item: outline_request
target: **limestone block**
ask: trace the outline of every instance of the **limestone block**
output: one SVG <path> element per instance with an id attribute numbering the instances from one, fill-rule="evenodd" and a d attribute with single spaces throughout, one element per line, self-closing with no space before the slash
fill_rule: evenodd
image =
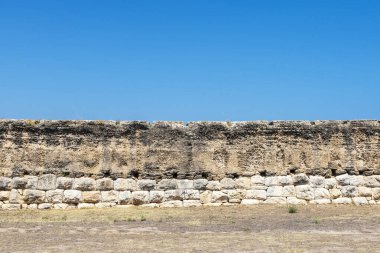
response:
<path id="1" fill-rule="evenodd" d="M 293 180 L 292 176 L 288 175 L 286 176 L 279 176 L 278 178 L 278 182 L 279 180 L 280 185 L 284 186 L 287 185 L 291 185 L 293 184 Z"/>
<path id="2" fill-rule="evenodd" d="M 5 201 L 9 200 L 10 191 L 0 191 L 0 201 Z"/>
<path id="3" fill-rule="evenodd" d="M 54 204 L 58 203 L 62 203 L 63 199 L 63 194 L 64 190 L 62 189 L 58 189 L 56 190 L 50 190 L 46 192 L 46 199 L 48 203 L 54 203 Z"/>
<path id="4" fill-rule="evenodd" d="M 283 192 L 281 191 L 283 191 L 283 187 L 281 186 L 270 186 L 272 187 L 268 187 L 267 192 L 267 196 L 270 197 L 282 197 Z"/>
<path id="5" fill-rule="evenodd" d="M 81 198 L 81 191 L 77 190 L 64 190 L 64 197 L 63 202 L 66 203 L 75 204 L 80 202 Z"/>
<path id="6" fill-rule="evenodd" d="M 314 197 L 314 195 L 312 189 L 310 185 L 298 185 L 295 187 L 296 191 L 296 197 L 300 199 L 308 200 L 312 200 Z"/>
<path id="7" fill-rule="evenodd" d="M 375 200 L 380 200 L 380 188 L 373 188 L 372 191 L 372 198 Z"/>
<path id="8" fill-rule="evenodd" d="M 196 207 L 201 206 L 201 204 L 200 200 L 184 200 L 183 203 L 183 207 Z"/>
<path id="9" fill-rule="evenodd" d="M 239 189 L 237 190 L 228 190 L 227 193 L 229 200 L 233 199 L 237 200 L 237 199 L 241 200 L 241 199 L 245 198 L 246 192 L 247 191 L 243 189 Z"/>
<path id="10" fill-rule="evenodd" d="M 200 194 L 199 190 L 187 189 L 185 191 L 184 189 L 182 196 L 183 194 L 183 199 L 186 200 L 199 200 L 200 198 Z"/>
<path id="11" fill-rule="evenodd" d="M 311 200 L 310 203 L 313 204 L 330 204 L 331 202 L 331 200 L 329 199 L 314 199 L 316 200 Z"/>
<path id="12" fill-rule="evenodd" d="M 16 210 L 21 209 L 21 204 L 3 204 L 1 207 L 2 209 L 7 210 Z"/>
<path id="13" fill-rule="evenodd" d="M 251 178 L 249 177 L 241 177 L 237 179 L 236 178 L 235 184 L 236 182 L 236 188 L 239 189 L 250 189 L 251 187 Z"/>
<path id="14" fill-rule="evenodd" d="M 66 209 L 70 206 L 68 204 L 64 203 L 60 203 L 56 204 L 53 204 L 53 208 L 56 209 Z"/>
<path id="15" fill-rule="evenodd" d="M 119 178 L 115 180 L 114 185 L 114 189 L 118 191 L 134 191 L 138 190 L 138 188 L 136 180 L 132 179 L 129 179 Z"/>
<path id="16" fill-rule="evenodd" d="M 116 203 L 106 202 L 98 202 L 100 203 L 96 203 L 95 206 L 97 208 L 110 208 L 116 205 Z"/>
<path id="17" fill-rule="evenodd" d="M 73 184 L 74 180 L 73 178 L 63 177 L 58 177 L 57 180 L 57 189 L 62 189 L 66 190 L 67 189 L 71 189 Z"/>
<path id="18" fill-rule="evenodd" d="M 131 200 L 131 192 L 129 191 L 120 191 L 119 194 L 119 204 L 124 205 L 130 204 Z"/>
<path id="19" fill-rule="evenodd" d="M 177 184 L 176 179 L 162 179 L 162 180 L 158 182 L 157 188 L 161 190 L 168 190 L 175 189 L 177 188 Z"/>
<path id="20" fill-rule="evenodd" d="M 267 197 L 267 192 L 264 190 L 247 190 L 246 193 L 245 198 L 248 199 L 252 199 L 265 200 Z"/>
<path id="21" fill-rule="evenodd" d="M 182 200 L 183 198 L 183 196 L 182 191 L 177 189 L 178 190 L 169 190 L 165 191 L 165 201 L 178 200 Z"/>
<path id="22" fill-rule="evenodd" d="M 56 176 L 52 174 L 45 174 L 47 175 L 43 175 L 38 178 L 37 189 L 40 190 L 51 190 L 56 189 Z"/>
<path id="23" fill-rule="evenodd" d="M 338 183 L 336 179 L 334 178 L 328 178 L 326 179 L 325 180 L 325 186 L 327 189 L 331 189 L 336 187 Z"/>
<path id="24" fill-rule="evenodd" d="M 295 197 L 288 197 L 286 198 L 287 204 L 292 205 L 306 205 L 307 203 L 307 201 L 303 199 L 299 199 Z"/>
<path id="25" fill-rule="evenodd" d="M 117 191 L 113 190 L 109 191 L 101 191 L 101 201 L 104 202 L 117 203 L 118 201 L 118 197 L 119 193 Z"/>
<path id="26" fill-rule="evenodd" d="M 178 189 L 184 190 L 185 189 L 194 189 L 194 182 L 193 180 L 189 180 L 185 179 L 187 180 L 177 180 L 177 185 Z"/>
<path id="27" fill-rule="evenodd" d="M 42 209 L 40 210 L 47 209 L 52 209 L 53 208 L 53 204 L 51 203 L 40 203 L 42 204 L 38 204 L 38 209 Z"/>
<path id="28" fill-rule="evenodd" d="M 259 200 L 255 199 L 242 199 L 240 204 L 243 205 L 256 205 L 261 203 Z"/>
<path id="29" fill-rule="evenodd" d="M 366 187 L 359 187 L 357 188 L 358 190 L 358 196 L 363 197 L 372 197 L 372 188 Z"/>
<path id="30" fill-rule="evenodd" d="M 329 199 L 330 197 L 330 193 L 328 189 L 322 188 L 316 188 L 314 192 L 314 197 L 316 200 L 319 199 Z"/>
<path id="31" fill-rule="evenodd" d="M 11 190 L 12 188 L 12 180 L 10 178 L 4 177 L 0 177 L 0 190 Z"/>
<path id="32" fill-rule="evenodd" d="M 209 181 L 206 187 L 207 190 L 217 191 L 221 190 L 221 186 L 219 181 Z"/>
<path id="33" fill-rule="evenodd" d="M 150 191 L 149 195 L 150 197 L 150 203 L 160 203 L 164 201 L 165 196 L 165 192 L 163 191 Z"/>
<path id="34" fill-rule="evenodd" d="M 334 204 L 351 204 L 352 202 L 351 198 L 343 197 L 335 199 L 332 200 L 333 205 Z"/>
<path id="35" fill-rule="evenodd" d="M 364 181 L 364 185 L 368 187 L 380 187 L 380 175 L 373 175 L 375 176 L 370 176 L 365 178 Z"/>
<path id="36" fill-rule="evenodd" d="M 357 187 L 353 186 L 343 186 L 341 190 L 343 198 L 344 197 L 354 197 L 358 196 L 358 192 Z"/>
<path id="37" fill-rule="evenodd" d="M 291 185 L 286 185 L 288 186 L 284 186 L 282 192 L 283 190 L 283 195 L 281 196 L 288 197 L 295 197 L 296 193 L 295 195 L 295 186 Z"/>
<path id="38" fill-rule="evenodd" d="M 169 208 L 178 207 L 182 207 L 183 205 L 182 201 L 178 200 L 175 200 L 171 201 L 166 201 L 160 204 L 160 207 Z"/>
<path id="39" fill-rule="evenodd" d="M 198 179 L 194 180 L 194 189 L 199 190 L 205 190 L 208 183 L 208 180 L 206 179 Z"/>
<path id="40" fill-rule="evenodd" d="M 157 203 L 148 203 L 150 204 L 145 204 L 141 205 L 141 207 L 152 208 L 157 208 L 161 206 Z"/>
<path id="41" fill-rule="evenodd" d="M 213 191 L 212 194 L 212 202 L 215 203 L 223 203 L 228 202 L 228 195 L 225 193 L 221 191 Z"/>
<path id="42" fill-rule="evenodd" d="M 97 203 L 101 201 L 101 196 L 100 191 L 83 191 L 81 195 L 81 202 L 88 203 Z"/>
<path id="43" fill-rule="evenodd" d="M 9 199 L 9 203 L 14 204 L 23 204 L 24 202 L 22 194 L 22 190 L 20 189 L 12 189 L 10 192 Z"/>
<path id="44" fill-rule="evenodd" d="M 341 197 L 342 194 L 340 190 L 335 188 L 334 189 L 330 189 L 329 192 L 330 192 L 330 196 L 334 199 Z"/>
<path id="45" fill-rule="evenodd" d="M 279 177 L 277 176 L 273 176 L 269 177 L 266 177 L 265 180 L 265 185 L 268 186 L 279 186 L 281 185 L 279 179 Z"/>
<path id="46" fill-rule="evenodd" d="M 301 173 L 299 174 L 293 175 L 293 183 L 296 185 L 301 185 L 308 184 L 309 182 L 309 178 L 305 175 L 307 174 Z"/>
<path id="47" fill-rule="evenodd" d="M 365 183 L 364 176 L 358 175 L 360 176 L 351 176 L 350 179 L 350 185 L 355 186 L 361 186 L 365 185 Z"/>
<path id="48" fill-rule="evenodd" d="M 147 191 L 136 191 L 132 192 L 132 204 L 135 205 L 140 205 L 149 203 L 149 192 Z"/>
<path id="49" fill-rule="evenodd" d="M 79 203 L 78 205 L 78 209 L 86 209 L 93 208 L 96 206 L 92 203 Z"/>
<path id="50" fill-rule="evenodd" d="M 310 176 L 310 185 L 315 188 L 321 188 L 325 187 L 325 178 L 321 176 Z"/>
<path id="51" fill-rule="evenodd" d="M 75 178 L 74 180 L 73 189 L 78 190 L 86 191 L 90 191 L 95 190 L 96 186 L 95 180 L 92 178 L 86 177 L 83 177 L 79 178 Z"/>
<path id="52" fill-rule="evenodd" d="M 284 197 L 268 197 L 264 202 L 264 204 L 286 204 L 287 202 L 286 198 Z"/>
<path id="53" fill-rule="evenodd" d="M 38 204 L 31 204 L 27 205 L 26 209 L 34 210 L 38 209 Z"/>
<path id="54" fill-rule="evenodd" d="M 212 191 L 207 190 L 203 192 L 201 192 L 200 196 L 200 200 L 202 204 L 211 203 L 212 201 Z"/>
<path id="55" fill-rule="evenodd" d="M 251 185 L 264 185 L 265 183 L 265 178 L 261 176 L 257 175 L 253 176 L 251 178 Z"/>
<path id="56" fill-rule="evenodd" d="M 28 204 L 39 204 L 44 202 L 45 200 L 45 191 L 38 190 L 34 190 L 26 189 L 23 193 L 24 197 L 24 201 Z"/>
<path id="57" fill-rule="evenodd" d="M 13 183 L 12 181 L 13 187 L 15 189 L 25 189 L 28 182 L 28 180 L 26 178 L 16 177 L 12 179 Z"/>
<path id="58" fill-rule="evenodd" d="M 364 197 L 353 197 L 352 200 L 355 205 L 368 205 L 368 200 Z"/>
<path id="59" fill-rule="evenodd" d="M 157 181 L 148 179 L 138 180 L 138 185 L 140 190 L 147 191 L 155 189 L 156 183 L 156 182 Z"/>
<path id="60" fill-rule="evenodd" d="M 235 181 L 233 179 L 229 178 L 223 178 L 220 182 L 221 189 L 234 189 L 235 187 Z"/>
<path id="61" fill-rule="evenodd" d="M 342 174 L 344 175 L 340 175 L 336 177 L 336 179 L 339 185 L 345 186 L 350 184 L 350 176 L 347 174 Z"/>
<path id="62" fill-rule="evenodd" d="M 109 178 L 103 178 L 96 180 L 96 189 L 102 191 L 109 191 L 114 189 L 113 180 Z"/>

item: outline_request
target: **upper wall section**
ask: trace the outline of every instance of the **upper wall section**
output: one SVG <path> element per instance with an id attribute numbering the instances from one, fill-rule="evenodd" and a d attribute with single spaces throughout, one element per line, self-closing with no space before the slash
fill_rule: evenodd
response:
<path id="1" fill-rule="evenodd" d="M 85 176 L 96 177 L 131 177 L 159 179 L 164 178 L 197 178 L 220 179 L 226 177 L 249 176 L 259 174 L 264 176 L 303 173 L 328 177 L 345 173 L 369 175 L 380 174 L 380 121 L 289 121 L 221 122 L 193 122 L 186 124 L 179 122 L 159 122 L 153 123 L 134 121 L 51 121 L 17 120 L 0 120 L 0 175 L 11 176 L 53 174 L 75 177 Z"/>

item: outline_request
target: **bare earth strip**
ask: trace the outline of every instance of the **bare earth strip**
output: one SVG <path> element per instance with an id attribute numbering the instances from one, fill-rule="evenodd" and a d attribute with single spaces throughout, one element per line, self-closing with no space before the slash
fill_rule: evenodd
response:
<path id="1" fill-rule="evenodd" d="M 44 210 L 0 211 L 0 252 L 380 252 L 380 206 L 316 206 L 312 205 L 297 207 L 298 213 L 288 213 L 287 206 L 267 206 L 262 205 L 249 207 L 212 207 L 155 209 L 136 207 L 125 208 L 74 210 Z"/>

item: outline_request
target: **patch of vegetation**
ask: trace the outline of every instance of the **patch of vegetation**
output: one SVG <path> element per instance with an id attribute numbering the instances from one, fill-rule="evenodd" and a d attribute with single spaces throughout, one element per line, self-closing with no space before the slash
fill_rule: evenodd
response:
<path id="1" fill-rule="evenodd" d="M 288 213 L 297 213 L 298 211 L 297 207 L 293 206 L 289 206 L 288 209 Z"/>
<path id="2" fill-rule="evenodd" d="M 31 126 L 35 126 L 39 124 L 39 121 L 35 120 L 26 120 L 26 123 Z"/>
<path id="3" fill-rule="evenodd" d="M 140 217 L 140 221 L 146 221 L 146 219 L 144 215 L 141 215 Z"/>
<path id="4" fill-rule="evenodd" d="M 313 218 L 313 223 L 316 224 L 320 224 L 321 220 L 320 222 L 320 219 L 316 218 L 314 220 Z"/>

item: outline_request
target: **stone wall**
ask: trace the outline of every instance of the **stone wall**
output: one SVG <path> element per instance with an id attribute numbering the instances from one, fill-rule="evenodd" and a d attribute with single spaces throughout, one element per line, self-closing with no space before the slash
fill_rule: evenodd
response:
<path id="1" fill-rule="evenodd" d="M 194 122 L 187 124 L 179 122 L 159 122 L 152 124 L 144 122 L 92 121 L 64 121 L 0 120 L 0 204 L 3 209 L 36 208 L 108 207 L 117 205 L 179 206 L 255 204 L 353 203 L 359 205 L 380 203 L 380 121 L 307 121 L 209 122 Z"/>

